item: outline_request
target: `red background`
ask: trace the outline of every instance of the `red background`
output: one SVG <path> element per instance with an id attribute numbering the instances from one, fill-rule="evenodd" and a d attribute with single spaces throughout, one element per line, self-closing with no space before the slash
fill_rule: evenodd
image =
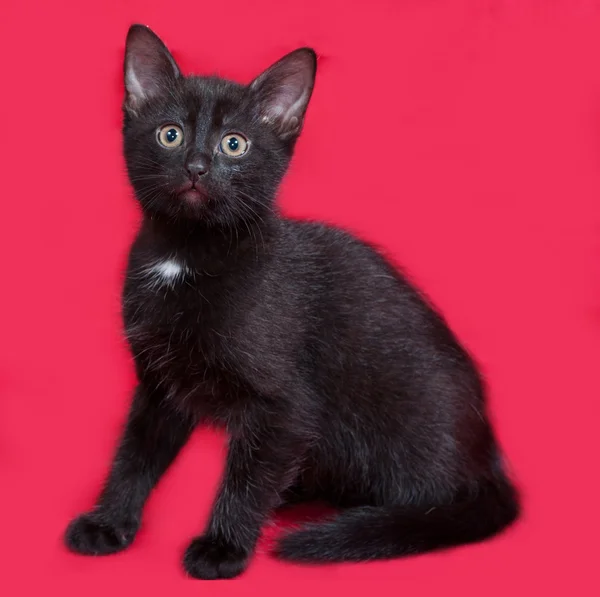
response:
<path id="1" fill-rule="evenodd" d="M 598 520 L 597 441 L 600 340 L 600 4 L 589 1 L 297 0 L 223 1 L 177 0 L 81 1 L 3 0 L 0 18 L 2 131 L 0 243 L 2 292 L 0 319 L 0 592 L 5 595 L 126 595 L 187 595 L 306 594 L 473 595 L 597 595 Z M 525 496 L 523 521 L 495 541 L 442 554 L 392 562 L 314 568 L 279 564 L 262 550 L 242 579 L 211 584 L 186 579 L 179 563 L 183 548 L 205 522 L 223 464 L 223 437 L 200 430 L 151 498 L 139 538 L 127 553 L 95 560 L 68 554 L 60 541 L 69 518 L 92 505 L 108 466 L 134 383 L 131 363 L 120 332 L 119 296 L 125 257 L 138 220 L 120 153 L 121 67 L 127 26 L 136 20 L 148 24 L 163 37 L 184 69 L 247 81 L 282 54 L 307 43 L 320 53 L 319 73 L 302 140 L 280 200 L 288 213 L 325 219 L 346 226 L 389 249 L 440 307 L 488 374 L 495 425 Z"/>

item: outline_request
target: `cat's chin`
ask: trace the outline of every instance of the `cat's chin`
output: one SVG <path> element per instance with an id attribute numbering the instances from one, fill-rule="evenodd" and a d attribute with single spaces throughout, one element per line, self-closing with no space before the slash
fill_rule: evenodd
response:
<path id="1" fill-rule="evenodd" d="M 201 192 L 195 188 L 190 188 L 179 193 L 179 199 L 188 203 L 192 205 L 200 205 L 206 201 L 206 196 Z"/>

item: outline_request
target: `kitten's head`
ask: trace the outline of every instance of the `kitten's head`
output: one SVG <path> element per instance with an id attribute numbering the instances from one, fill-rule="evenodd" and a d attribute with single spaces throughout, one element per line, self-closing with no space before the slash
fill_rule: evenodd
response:
<path id="1" fill-rule="evenodd" d="M 128 173 L 137 197 L 146 212 L 174 218 L 198 219 L 210 224 L 236 225 L 240 219 L 249 220 L 257 219 L 269 209 L 292 154 L 312 91 L 316 69 L 316 55 L 311 49 L 299 49 L 281 59 L 246 86 L 214 77 L 185 77 L 161 40 L 148 27 L 133 25 L 128 32 L 125 61 L 124 144 Z"/>

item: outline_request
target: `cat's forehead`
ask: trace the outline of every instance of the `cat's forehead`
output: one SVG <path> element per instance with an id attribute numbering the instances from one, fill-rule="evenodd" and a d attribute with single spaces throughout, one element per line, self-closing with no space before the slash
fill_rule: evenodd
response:
<path id="1" fill-rule="evenodd" d="M 167 106 L 178 111 L 180 115 L 190 119 L 209 119 L 215 121 L 223 121 L 238 113 L 244 102 L 246 95 L 246 87 L 237 83 L 214 77 L 205 77 L 189 76 L 179 81 L 178 92 L 171 95 L 167 100 Z"/>

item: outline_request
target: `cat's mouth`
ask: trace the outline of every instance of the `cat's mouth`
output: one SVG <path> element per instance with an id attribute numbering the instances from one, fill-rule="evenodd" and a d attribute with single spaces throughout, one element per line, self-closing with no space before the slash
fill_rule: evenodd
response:
<path id="1" fill-rule="evenodd" d="M 178 197 L 183 200 L 192 203 L 196 203 L 203 202 L 207 199 L 205 192 L 198 183 L 193 183 L 190 181 L 178 189 Z"/>

